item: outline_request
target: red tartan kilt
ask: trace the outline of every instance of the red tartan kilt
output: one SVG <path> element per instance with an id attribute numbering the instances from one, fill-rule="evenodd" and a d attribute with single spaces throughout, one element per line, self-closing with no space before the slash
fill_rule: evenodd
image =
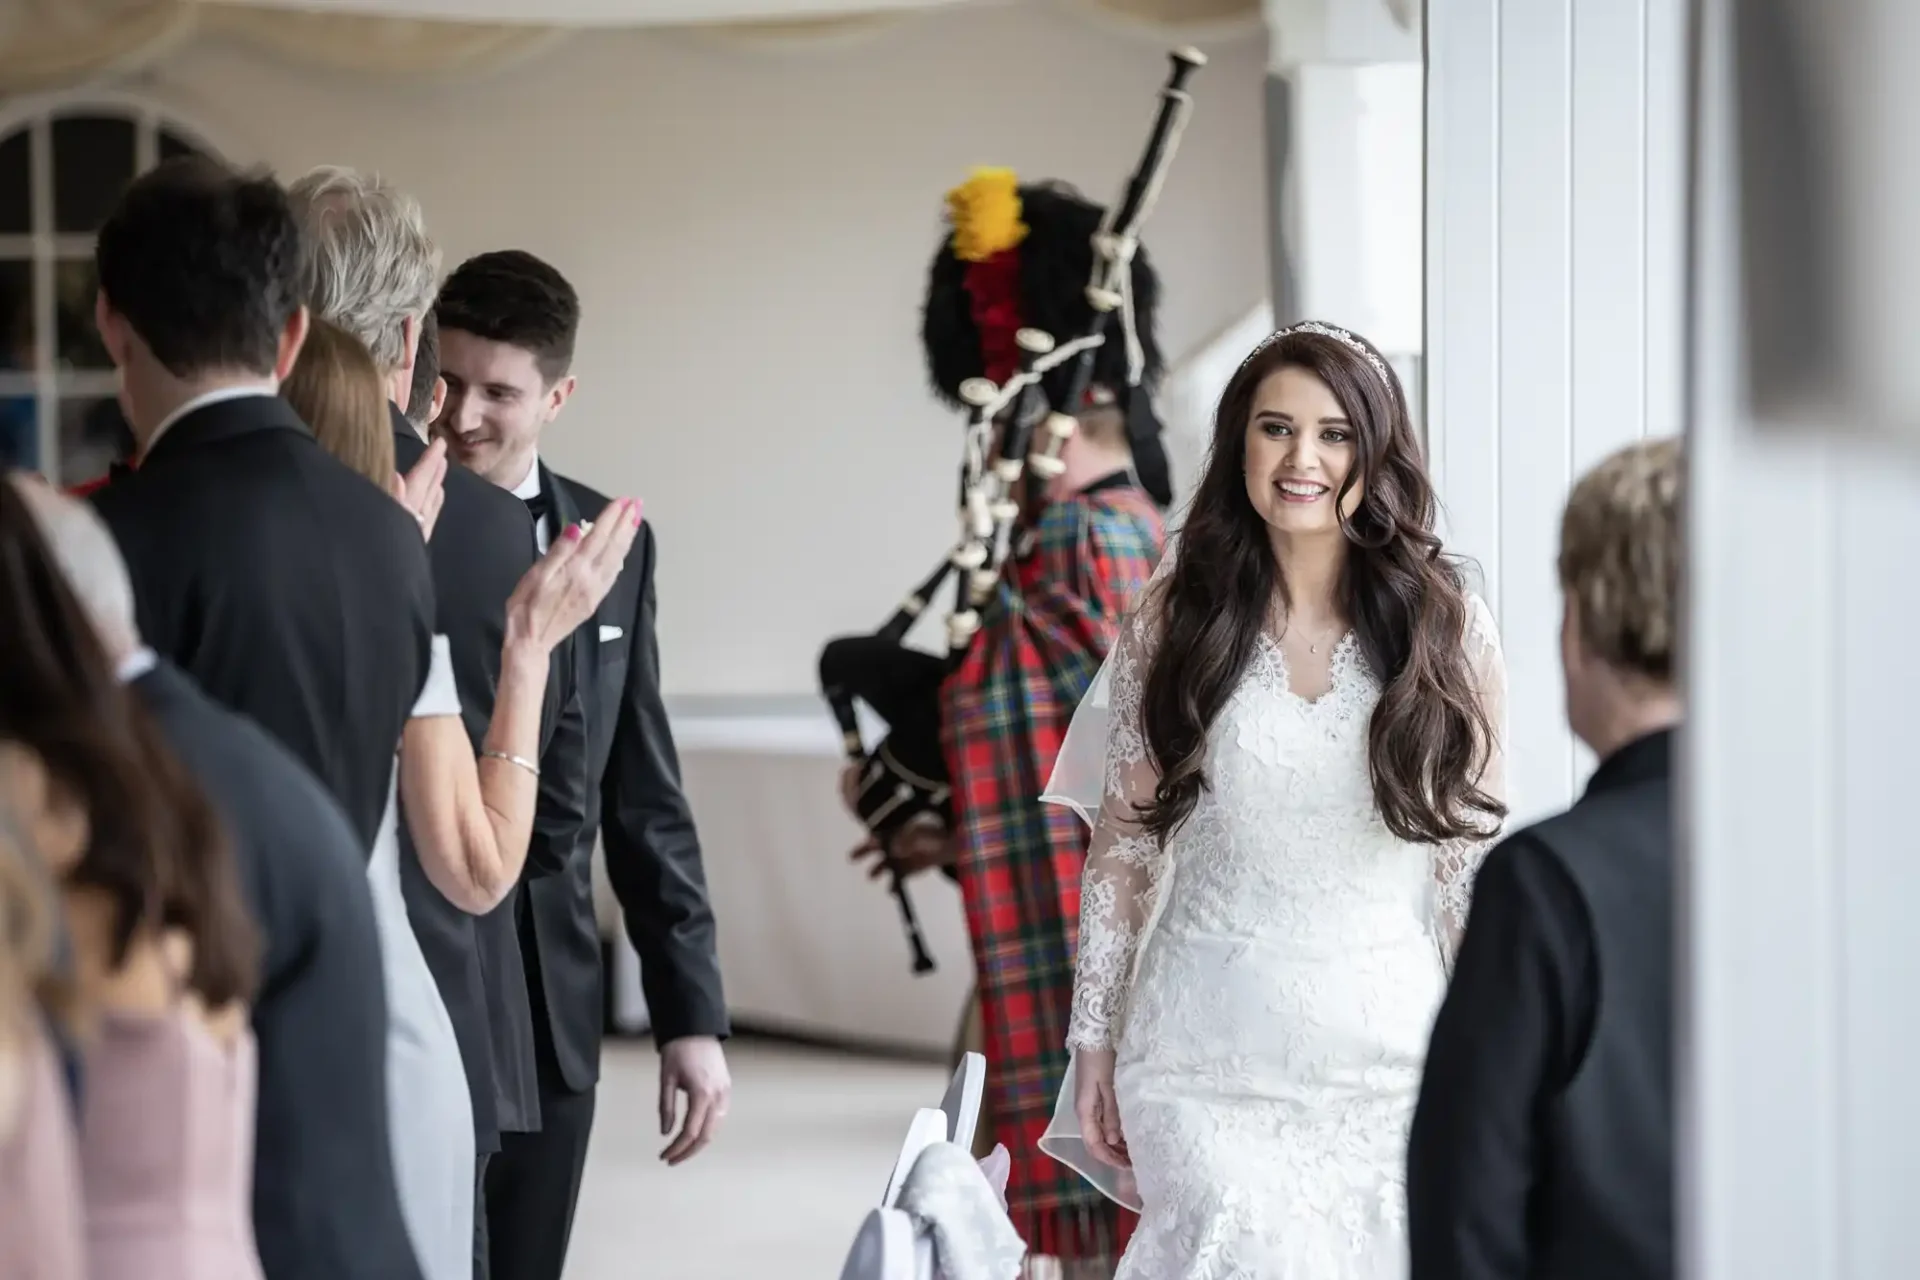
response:
<path id="1" fill-rule="evenodd" d="M 1165 537 L 1157 512 L 1139 491 L 1122 488 L 1054 505 L 1040 523 L 1037 550 L 1001 588 L 965 661 L 942 686 L 942 710 L 958 837 L 957 868 L 975 957 L 993 1125 L 1014 1160 L 1008 1188 L 1009 1211 L 1032 1254 L 1067 1259 L 1115 1259 L 1134 1227 L 1134 1217 L 1038 1148 L 1065 1074 L 1083 864 L 1090 834 L 1074 813 L 1038 801 L 1075 710 L 1116 638 L 1121 623 L 1154 569 Z"/>

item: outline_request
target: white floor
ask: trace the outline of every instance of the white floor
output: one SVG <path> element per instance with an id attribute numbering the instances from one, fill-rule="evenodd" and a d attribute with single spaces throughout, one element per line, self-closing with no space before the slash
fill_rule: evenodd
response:
<path id="1" fill-rule="evenodd" d="M 714 1146 L 690 1163 L 670 1170 L 658 1161 L 657 1061 L 649 1047 L 621 1041 L 607 1046 L 592 1144 L 566 1274 L 568 1280 L 835 1280 L 862 1215 L 876 1204 L 915 1108 L 938 1105 L 948 1074 L 938 1065 L 904 1064 L 748 1041 L 729 1046 L 735 1093 L 726 1128 Z"/>

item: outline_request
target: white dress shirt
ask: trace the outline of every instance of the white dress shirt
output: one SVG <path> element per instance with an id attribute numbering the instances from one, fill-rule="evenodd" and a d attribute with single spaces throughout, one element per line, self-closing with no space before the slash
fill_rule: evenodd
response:
<path id="1" fill-rule="evenodd" d="M 524 501 L 538 497 L 542 492 L 540 463 L 536 455 L 525 478 L 510 490 L 514 496 Z M 539 554 L 544 555 L 550 547 L 550 537 L 548 520 L 535 520 L 536 547 Z"/>

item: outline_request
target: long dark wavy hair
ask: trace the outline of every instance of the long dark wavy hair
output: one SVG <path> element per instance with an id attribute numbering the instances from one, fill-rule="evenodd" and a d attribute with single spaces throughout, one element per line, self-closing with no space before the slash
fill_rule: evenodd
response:
<path id="1" fill-rule="evenodd" d="M 1161 776 L 1154 798 L 1135 815 L 1146 830 L 1163 841 L 1191 814 L 1208 782 L 1204 769 L 1209 731 L 1246 671 L 1275 598 L 1288 599 L 1266 524 L 1245 493 L 1246 437 L 1256 392 L 1266 377 L 1289 365 L 1309 371 L 1328 386 L 1355 430 L 1356 462 L 1335 500 L 1340 511 L 1357 485 L 1361 500 L 1340 522 L 1350 550 L 1338 592 L 1360 649 L 1384 688 L 1369 725 L 1369 772 L 1378 813 L 1395 836 L 1419 844 L 1490 835 L 1506 808 L 1478 785 L 1492 749 L 1492 730 L 1465 653 L 1468 602 L 1462 575 L 1434 532 L 1436 502 L 1400 383 L 1374 348 L 1311 332 L 1290 331 L 1267 341 L 1236 371 L 1218 406 L 1210 458 L 1179 539 L 1176 564 L 1147 603 L 1159 631 L 1143 688 L 1142 713 L 1145 740 Z M 1385 377 L 1374 369 L 1366 353 L 1379 358 Z"/>
<path id="2" fill-rule="evenodd" d="M 245 906 L 223 827 L 208 797 L 167 745 L 156 723 L 119 679 L 82 606 L 65 580 L 26 502 L 8 477 L 0 473 L 0 672 L 0 735 L 37 752 L 55 784 L 84 807 L 90 827 L 86 848 L 65 883 L 100 890 L 116 905 L 110 966 L 122 966 L 135 939 L 143 933 L 177 927 L 193 941 L 192 964 L 185 984 L 212 1009 L 251 996 L 260 942 Z"/>

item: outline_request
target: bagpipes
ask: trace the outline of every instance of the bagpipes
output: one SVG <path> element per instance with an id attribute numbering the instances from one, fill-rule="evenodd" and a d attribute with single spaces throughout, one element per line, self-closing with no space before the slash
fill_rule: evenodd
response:
<path id="1" fill-rule="evenodd" d="M 969 410 L 960 476 L 960 539 L 935 569 L 874 633 L 830 640 L 819 657 L 820 686 L 841 730 L 848 762 L 857 770 L 856 814 L 882 850 L 918 974 L 934 969 L 911 900 L 888 850 L 910 822 L 953 825 L 952 790 L 942 742 L 939 694 L 942 681 L 963 661 L 1010 559 L 1028 554 L 1050 483 L 1064 471 L 1061 451 L 1079 426 L 1074 412 L 1088 403 L 1098 366 L 1109 385 L 1124 381 L 1130 399 L 1124 405 L 1141 483 L 1163 507 L 1171 500 L 1164 456 L 1142 378 L 1157 361 L 1149 320 L 1156 285 L 1138 245 L 1138 231 L 1158 195 L 1193 102 L 1184 85 L 1207 60 L 1191 48 L 1173 54 L 1145 153 L 1115 205 L 1069 247 L 1077 256 L 1091 252 L 1085 285 L 1062 287 L 1066 338 L 1032 323 L 1001 333 L 1006 315 L 1046 308 L 1022 284 L 1021 242 L 1040 230 L 1022 223 L 1022 193 L 1006 171 L 984 171 L 950 196 L 956 228 L 949 248 L 937 259 L 929 297 L 926 339 L 937 386 Z M 903 643 L 911 627 L 927 612 L 950 576 L 958 578 L 943 654 L 928 654 Z M 1094 207 L 1038 188 L 1025 189 L 1027 222 L 1046 207 L 1060 206 L 1075 216 Z M 888 726 L 870 750 L 859 729 L 855 700 L 864 701 Z M 1125 348 L 1123 364 L 1114 358 L 1108 337 L 1117 312 Z M 960 289 L 942 287 L 964 281 L 964 299 L 947 319 L 936 298 L 962 298 Z M 968 362 L 988 376 L 943 376 Z M 966 331 L 966 342 L 945 341 L 935 328 Z M 958 359 L 943 358 L 950 349 L 966 348 Z"/>

